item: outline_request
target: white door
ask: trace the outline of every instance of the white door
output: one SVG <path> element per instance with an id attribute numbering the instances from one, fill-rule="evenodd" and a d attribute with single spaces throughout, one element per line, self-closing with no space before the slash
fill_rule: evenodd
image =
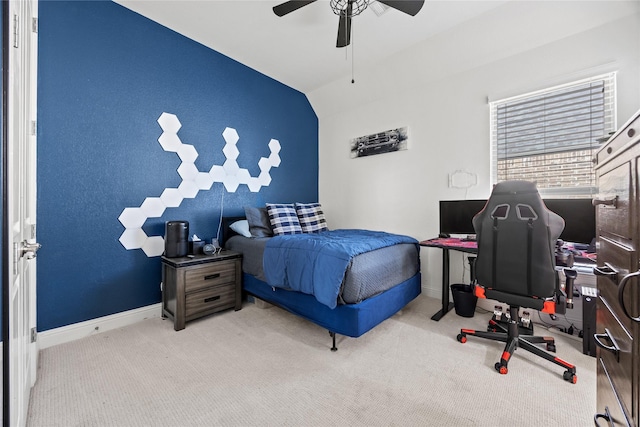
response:
<path id="1" fill-rule="evenodd" d="M 35 253 L 39 246 L 36 242 L 35 226 L 36 222 L 36 146 L 37 28 L 37 0 L 9 1 L 9 40 L 4 40 L 9 50 L 8 79 L 8 98 L 4 108 L 8 115 L 6 123 L 8 133 L 5 184 L 7 205 L 6 218 L 8 229 L 8 257 L 9 313 L 9 338 L 2 344 L 10 347 L 3 353 L 9 357 L 8 372 L 2 372 L 5 376 L 9 374 L 9 396 L 4 396 L 4 422 L 12 426 L 23 426 L 26 422 L 30 391 L 36 379 L 37 355 L 37 345 L 35 341 L 36 312 L 35 299 L 36 264 Z"/>

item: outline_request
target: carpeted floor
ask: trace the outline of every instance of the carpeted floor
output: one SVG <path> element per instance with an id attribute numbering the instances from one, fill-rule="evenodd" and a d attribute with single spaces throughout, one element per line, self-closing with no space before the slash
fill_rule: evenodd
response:
<path id="1" fill-rule="evenodd" d="M 175 333 L 169 320 L 156 319 L 43 350 L 40 354 L 38 380 L 32 391 L 28 426 L 361 426 L 491 426 L 502 425 L 534 426 L 591 426 L 596 406 L 595 359 L 582 354 L 581 340 L 539 328 L 536 333 L 556 336 L 557 356 L 577 365 L 578 384 L 570 384 L 562 379 L 563 369 L 519 349 L 512 358 L 507 376 L 498 374 L 493 367 L 502 352 L 503 344 L 471 337 L 465 345 L 455 340 L 460 327 L 484 329 L 491 315 L 478 313 L 472 318 L 461 318 L 452 311 L 438 323 L 429 319 L 438 309 L 441 301 L 421 296 L 396 315 L 358 339 L 338 337 L 338 352 L 330 352 L 331 341 L 327 331 L 275 307 L 266 309 L 246 302 L 241 311 L 228 311 L 188 323 L 186 329 Z"/>

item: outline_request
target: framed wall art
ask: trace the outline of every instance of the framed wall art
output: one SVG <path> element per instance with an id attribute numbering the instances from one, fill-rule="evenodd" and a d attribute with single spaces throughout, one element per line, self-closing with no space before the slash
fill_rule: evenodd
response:
<path id="1" fill-rule="evenodd" d="M 354 158 L 399 151 L 407 149 L 408 135 L 408 127 L 402 127 L 352 139 L 350 142 L 350 157 Z"/>

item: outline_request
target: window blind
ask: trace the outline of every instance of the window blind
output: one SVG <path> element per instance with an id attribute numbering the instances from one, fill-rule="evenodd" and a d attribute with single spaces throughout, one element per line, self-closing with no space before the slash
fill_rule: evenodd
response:
<path id="1" fill-rule="evenodd" d="M 492 183 L 516 179 L 535 181 L 541 194 L 562 197 L 578 197 L 597 193 L 592 160 L 593 155 L 599 146 L 598 140 L 615 131 L 615 72 L 584 80 L 490 103 L 492 160 Z"/>

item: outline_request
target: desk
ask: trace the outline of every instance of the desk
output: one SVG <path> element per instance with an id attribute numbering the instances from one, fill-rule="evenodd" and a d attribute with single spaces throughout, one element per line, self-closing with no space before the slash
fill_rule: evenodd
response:
<path id="1" fill-rule="evenodd" d="M 467 253 L 477 254 L 477 242 L 473 241 L 468 241 L 456 238 L 435 238 L 419 242 L 420 246 L 440 248 L 443 254 L 442 273 L 442 309 L 431 317 L 432 320 L 438 321 L 449 311 L 454 307 L 453 302 L 449 302 L 449 281 L 450 271 L 449 250 L 454 250 Z"/>

